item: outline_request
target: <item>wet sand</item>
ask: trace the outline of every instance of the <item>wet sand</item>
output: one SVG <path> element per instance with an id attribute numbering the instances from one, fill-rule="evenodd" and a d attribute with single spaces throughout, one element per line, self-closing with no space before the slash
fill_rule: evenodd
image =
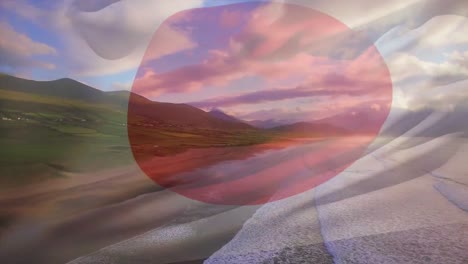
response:
<path id="1" fill-rule="evenodd" d="M 55 263 L 61 263 L 164 225 L 191 221 L 234 209 L 237 206 L 213 206 L 188 199 L 158 186 L 143 173 L 139 167 L 135 165 L 100 172 L 83 174 L 67 173 L 67 178 L 53 179 L 42 183 L 0 192 L 0 216 L 7 220 L 1 230 L 0 258 L 14 261 L 19 263 Z M 219 148 L 193 149 L 171 157 L 157 157 L 144 163 L 163 174 L 176 174 L 228 160 L 243 160 L 268 150 L 284 148 L 296 144 L 301 144 L 297 141 L 282 141 L 254 146 Z M 29 255 L 22 254 L 27 248 Z"/>
<path id="2" fill-rule="evenodd" d="M 292 260 L 317 259 L 326 263 L 332 258 L 339 263 L 353 262 L 362 263 L 415 262 L 434 263 L 449 262 L 458 263 L 468 256 L 460 249 L 468 246 L 466 239 L 468 213 L 444 196 L 434 187 L 437 182 L 448 181 L 445 192 L 457 194 L 449 190 L 455 181 L 466 182 L 464 157 L 468 148 L 467 140 L 453 135 L 435 139 L 415 138 L 417 144 L 412 147 L 401 143 L 413 140 L 406 138 L 386 140 L 385 145 L 368 154 L 334 178 L 312 190 L 313 196 L 305 193 L 261 206 L 212 205 L 189 199 L 168 190 L 162 190 L 149 179 L 135 166 L 96 175 L 71 175 L 69 180 L 57 180 L 36 188 L 30 187 L 24 192 L 2 193 L 2 212 L 16 212 L 16 216 L 7 229 L 3 229 L 0 244 L 0 259 L 15 263 L 62 263 L 73 260 L 77 263 L 199 263 L 204 260 L 214 263 L 231 263 L 236 260 L 252 260 L 252 263 L 271 262 L 283 263 Z M 203 164 L 207 168 L 225 169 L 226 160 L 218 159 L 221 154 L 244 164 L 263 164 L 255 159 L 272 148 L 264 148 L 255 154 L 244 149 L 215 149 L 206 150 L 215 156 L 211 165 Z M 296 148 L 288 143 L 275 149 L 278 153 L 290 146 L 292 152 L 278 156 L 264 156 L 269 159 L 282 158 L 285 162 L 300 156 L 304 167 L 310 172 L 323 166 L 314 167 L 313 159 L 304 158 L 313 148 Z M 170 166 L 177 168 L 177 163 L 195 159 L 203 160 L 202 150 L 183 153 Z M 290 178 L 305 176 L 301 171 L 295 171 Z M 342 156 L 330 160 L 332 165 L 347 157 Z M 236 175 L 237 170 L 250 170 L 237 165 L 231 175 Z M 184 167 L 188 170 L 198 163 L 189 163 Z M 461 187 L 457 185 L 457 193 Z"/>

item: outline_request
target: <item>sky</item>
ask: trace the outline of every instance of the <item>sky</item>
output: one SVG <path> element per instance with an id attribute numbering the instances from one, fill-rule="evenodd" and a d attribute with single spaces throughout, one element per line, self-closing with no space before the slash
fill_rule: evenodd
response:
<path id="1" fill-rule="evenodd" d="M 151 80 L 165 81 L 165 85 L 155 86 L 144 94 L 154 100 L 190 103 L 203 109 L 218 108 L 246 119 L 262 119 L 273 117 L 280 119 L 324 118 L 331 108 L 335 113 L 342 111 L 352 112 L 350 103 L 361 109 L 364 103 L 368 110 L 385 107 L 374 94 L 369 98 L 372 89 L 364 87 L 363 81 L 376 76 L 361 69 L 361 74 L 354 69 L 354 76 L 350 76 L 352 65 L 362 65 L 366 52 L 381 56 L 381 61 L 364 60 L 364 65 L 378 65 L 381 73 L 388 69 L 392 84 L 391 99 L 383 98 L 393 107 L 413 109 L 429 107 L 450 111 L 468 99 L 466 81 L 468 74 L 468 6 L 464 0 L 437 1 L 433 0 L 394 0 L 383 3 L 369 0 L 358 0 L 351 3 L 335 0 L 285 0 L 276 2 L 290 3 L 305 7 L 314 14 L 308 17 L 329 17 L 329 22 L 313 22 L 323 27 L 302 27 L 299 20 L 292 36 L 284 22 L 274 23 L 280 16 L 273 11 L 256 9 L 271 2 L 182 0 L 164 1 L 140 0 L 67 0 L 61 1 L 5 0 L 0 3 L 0 31 L 2 35 L 0 42 L 0 71 L 29 79 L 46 80 L 69 77 L 103 90 L 129 90 L 146 75 L 146 85 Z M 206 6 L 214 15 L 195 22 L 187 18 L 173 29 L 171 25 L 177 12 Z M 243 5 L 245 17 L 238 24 L 235 14 L 227 15 L 226 26 L 222 27 L 221 14 L 224 9 L 208 8 L 236 2 L 250 2 Z M 265 43 L 262 51 L 244 47 L 248 41 L 255 44 L 254 38 L 261 33 Z M 189 65 L 196 74 L 201 69 L 205 70 L 203 79 L 192 73 L 193 80 L 187 86 Z M 320 40 L 297 37 L 321 29 Z M 265 19 L 252 22 L 250 15 L 256 12 Z M 344 89 L 337 87 L 339 81 L 354 84 Z M 275 46 L 279 43 L 293 45 L 295 41 L 301 43 L 291 48 Z M 284 17 L 289 18 L 301 12 L 288 10 Z M 316 91 L 323 88 L 329 93 L 340 91 L 338 96 Z M 338 69 L 333 76 L 326 76 L 333 69 Z M 323 44 L 306 45 L 308 40 Z M 336 28 L 331 27 L 330 21 L 336 21 Z M 140 68 L 141 63 L 151 67 Z M 216 70 L 215 62 L 222 66 Z"/>
<path id="2" fill-rule="evenodd" d="M 217 108 L 247 120 L 287 119 L 295 122 L 316 120 L 339 114 L 345 114 L 366 109 L 372 112 L 388 109 L 391 103 L 391 79 L 386 64 L 375 47 L 364 34 L 356 33 L 334 18 L 309 8 L 283 3 L 250 3 L 211 7 L 181 12 L 167 19 L 154 34 L 143 59 L 135 80 L 132 91 L 157 101 L 180 103 L 187 103 L 206 110 Z M 331 101 L 335 105 L 333 109 L 329 107 Z"/>

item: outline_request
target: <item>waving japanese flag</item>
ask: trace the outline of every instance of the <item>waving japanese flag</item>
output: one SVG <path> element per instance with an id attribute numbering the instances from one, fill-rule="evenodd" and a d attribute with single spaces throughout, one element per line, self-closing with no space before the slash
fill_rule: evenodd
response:
<path id="1" fill-rule="evenodd" d="M 0 28 L 10 38 L 0 42 L 0 56 L 7 59 L 0 64 L 6 75 L 0 76 L 0 108 L 5 136 L 1 144 L 15 151 L 5 151 L 4 168 L 8 186 L 0 194 L 5 222 L 0 238 L 0 257 L 10 263 L 440 263 L 465 263 L 468 259 L 468 182 L 466 156 L 468 149 L 468 5 L 465 1 L 399 0 L 380 2 L 367 0 L 347 1 L 132 1 L 68 1 L 52 4 L 8 1 L 0 6 L 8 17 Z M 25 179 L 14 183 L 13 177 Z"/>

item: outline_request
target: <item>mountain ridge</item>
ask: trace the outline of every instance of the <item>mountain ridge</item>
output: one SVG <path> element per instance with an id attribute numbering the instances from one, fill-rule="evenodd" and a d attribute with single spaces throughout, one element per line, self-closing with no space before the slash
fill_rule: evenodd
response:
<path id="1" fill-rule="evenodd" d="M 298 122 L 290 124 L 274 127 L 269 129 L 269 130 L 281 132 L 296 133 L 313 134 L 319 136 L 335 136 L 349 134 L 350 131 L 340 127 L 325 123 L 315 122 Z"/>
<path id="2" fill-rule="evenodd" d="M 103 91 L 69 78 L 65 78 L 49 81 L 38 81 L 25 79 L 9 75 L 0 75 L 0 81 L 1 85 L 0 90 L 4 90 L 57 98 L 60 99 L 70 99 L 98 105 L 105 104 L 116 105 L 123 109 L 128 108 L 129 121 L 133 120 L 132 115 L 138 115 L 143 116 L 150 121 L 158 121 L 180 125 L 186 125 L 196 127 L 202 127 L 221 130 L 226 129 L 254 129 L 256 128 L 242 122 L 234 122 L 230 120 L 218 118 L 200 109 L 187 104 L 179 103 L 170 103 L 153 101 L 145 97 L 130 91 Z"/>

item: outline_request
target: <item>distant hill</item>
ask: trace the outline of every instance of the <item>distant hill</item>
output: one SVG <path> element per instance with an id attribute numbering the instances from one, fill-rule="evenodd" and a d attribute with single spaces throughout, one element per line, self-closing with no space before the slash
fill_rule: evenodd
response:
<path id="1" fill-rule="evenodd" d="M 225 129 L 255 129 L 251 126 L 243 123 L 236 119 L 225 114 L 225 118 L 221 118 L 221 112 L 216 115 L 186 104 L 178 104 L 154 102 L 142 96 L 126 91 L 119 91 L 105 92 L 68 78 L 61 79 L 50 81 L 39 81 L 29 80 L 7 75 L 0 75 L 0 90 L 5 90 L 24 93 L 79 101 L 98 105 L 103 104 L 117 105 L 122 108 L 130 107 L 129 115 L 139 115 L 151 120 L 172 124 L 193 126 L 224 130 Z"/>
<path id="2" fill-rule="evenodd" d="M 249 124 L 255 127 L 264 129 L 268 129 L 280 126 L 287 124 L 287 121 L 271 119 L 267 119 L 269 120 L 258 120 L 248 121 L 248 125 Z"/>
<path id="3" fill-rule="evenodd" d="M 3 134 L 0 138 L 0 189 L 22 184 L 27 184 L 53 177 L 60 177 L 69 172 L 93 171 L 121 166 L 135 162 L 134 156 L 149 158 L 156 156 L 167 156 L 193 148 L 202 148 L 232 146 L 244 146 L 262 143 L 271 139 L 271 135 L 244 123 L 220 119 L 191 105 L 154 102 L 142 96 L 126 91 L 105 92 L 70 79 L 62 79 L 51 81 L 33 81 L 0 74 L 0 130 Z"/>
<path id="4" fill-rule="evenodd" d="M 335 136 L 349 134 L 347 130 L 339 127 L 324 123 L 312 122 L 299 122 L 291 124 L 279 126 L 277 127 L 271 128 L 271 130 L 279 132 L 293 133 L 298 134 L 309 134 L 315 136 Z"/>
<path id="5" fill-rule="evenodd" d="M 254 130 L 255 128 L 247 124 L 234 120 L 226 118 L 224 119 L 197 108 L 186 104 L 179 104 L 155 102 L 152 101 L 144 103 L 136 100 L 138 95 L 132 94 L 129 101 L 129 108 L 128 112 L 130 121 L 135 118 L 133 115 L 140 116 L 155 121 L 164 122 L 176 125 L 187 126 L 197 128 L 207 128 L 219 130 L 246 129 Z"/>
<path id="6" fill-rule="evenodd" d="M 128 99 L 130 95 L 130 91 L 117 91 L 105 92 L 69 78 L 65 78 L 48 81 L 38 81 L 25 79 L 3 74 L 0 77 L 0 90 L 5 90 L 15 92 L 20 92 L 28 94 L 66 99 L 90 103 L 109 104 L 118 105 L 122 107 L 127 107 Z M 145 98 L 141 97 L 142 101 L 149 100 Z"/>
<path id="7" fill-rule="evenodd" d="M 66 78 L 50 81 L 37 81 L 24 79 L 8 75 L 0 75 L 0 89 L 39 95 L 56 97 L 91 102 L 102 101 L 104 97 L 104 92 L 74 80 Z"/>
<path id="8" fill-rule="evenodd" d="M 360 111 L 357 108 L 354 115 L 350 112 L 337 114 L 337 115 L 314 121 L 318 123 L 333 125 L 332 126 L 345 128 L 351 132 L 358 133 L 370 133 L 373 134 L 379 132 L 381 122 L 386 119 L 383 115 L 385 111 L 381 111 L 381 113 L 375 113 L 369 114 L 367 110 Z"/>
<path id="9" fill-rule="evenodd" d="M 208 112 L 210 115 L 219 119 L 232 122 L 247 123 L 235 117 L 227 114 L 222 111 L 223 110 L 217 109 L 215 108 Z"/>

